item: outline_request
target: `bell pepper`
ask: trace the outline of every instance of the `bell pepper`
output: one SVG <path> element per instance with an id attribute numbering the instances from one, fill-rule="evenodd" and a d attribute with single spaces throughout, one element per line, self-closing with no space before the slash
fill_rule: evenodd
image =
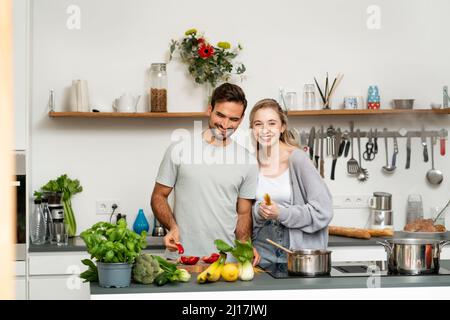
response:
<path id="1" fill-rule="evenodd" d="M 182 264 L 189 265 L 194 265 L 199 261 L 200 257 L 194 256 L 182 256 L 180 257 L 180 261 Z"/>
<path id="2" fill-rule="evenodd" d="M 215 253 L 214 253 L 209 256 L 210 257 L 206 256 L 202 257 L 202 261 L 209 264 L 213 263 L 219 259 L 220 255 L 221 254 Z"/>
<path id="3" fill-rule="evenodd" d="M 181 254 L 185 253 L 184 252 L 184 249 L 182 245 L 180 244 L 182 243 L 177 243 L 176 245 L 178 249 L 178 253 Z"/>

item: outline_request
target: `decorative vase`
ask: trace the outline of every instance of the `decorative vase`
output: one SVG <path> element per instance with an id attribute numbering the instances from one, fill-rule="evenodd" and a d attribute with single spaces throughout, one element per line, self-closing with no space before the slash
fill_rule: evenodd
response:
<path id="1" fill-rule="evenodd" d="M 133 225 L 133 229 L 137 234 L 141 234 L 142 231 L 149 231 L 149 224 L 145 216 L 143 209 L 139 209 L 139 212 Z"/>
<path id="2" fill-rule="evenodd" d="M 205 96 L 204 97 L 204 105 L 207 109 L 210 106 L 213 92 L 214 90 L 214 88 L 210 83 L 206 82 L 204 88 L 205 88 L 204 91 Z"/>

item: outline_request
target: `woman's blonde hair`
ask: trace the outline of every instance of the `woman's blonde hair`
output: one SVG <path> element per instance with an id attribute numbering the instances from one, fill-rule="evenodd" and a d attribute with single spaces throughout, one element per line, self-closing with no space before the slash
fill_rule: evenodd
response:
<path id="1" fill-rule="evenodd" d="M 251 111 L 249 118 L 250 120 L 250 128 L 253 129 L 253 123 L 255 116 L 256 112 L 262 109 L 271 109 L 275 111 L 278 115 L 282 123 L 285 127 L 284 133 L 283 131 L 280 136 L 280 140 L 288 145 L 292 146 L 299 147 L 299 145 L 291 131 L 288 128 L 288 119 L 287 114 L 283 111 L 281 107 L 277 101 L 273 99 L 264 99 L 257 102 Z"/>

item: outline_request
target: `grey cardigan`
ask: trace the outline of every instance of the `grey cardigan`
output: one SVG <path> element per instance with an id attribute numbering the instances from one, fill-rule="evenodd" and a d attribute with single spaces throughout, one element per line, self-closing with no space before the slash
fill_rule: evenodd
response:
<path id="1" fill-rule="evenodd" d="M 304 151 L 297 149 L 290 154 L 289 161 L 289 165 L 291 189 L 291 205 L 286 207 L 280 207 L 279 222 L 289 229 L 290 245 L 290 249 L 294 250 L 303 249 L 326 249 L 328 244 L 328 226 L 333 216 L 332 197 L 325 183 L 307 155 Z M 254 234 L 256 234 L 266 221 L 256 213 L 253 218 L 254 226 Z"/>

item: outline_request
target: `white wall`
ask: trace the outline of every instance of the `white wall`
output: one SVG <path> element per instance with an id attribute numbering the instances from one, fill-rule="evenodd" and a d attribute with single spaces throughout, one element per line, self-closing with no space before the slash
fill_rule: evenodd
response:
<path id="1" fill-rule="evenodd" d="M 126 91 L 145 95 L 148 88 L 147 71 L 151 63 L 164 61 L 170 39 L 182 36 L 185 30 L 195 27 L 214 42 L 227 40 L 234 44 L 239 42 L 245 47 L 240 58 L 248 68 L 247 79 L 242 85 L 247 94 L 250 106 L 263 97 L 276 97 L 279 86 L 290 87 L 300 91 L 304 83 L 311 83 L 314 76 L 324 79 L 326 71 L 333 75 L 343 71 L 345 77 L 333 100 L 335 106 L 347 95 L 366 95 L 368 86 L 375 83 L 380 87 L 383 108 L 387 108 L 390 100 L 400 97 L 416 98 L 416 106 L 427 108 L 431 101 L 442 102 L 442 85 L 450 83 L 449 74 L 450 68 L 447 18 L 450 11 L 450 2 L 443 0 L 417 0 L 375 1 L 381 7 L 381 30 L 370 30 L 366 27 L 367 7 L 375 2 L 366 0 L 310 1 L 237 1 L 217 2 L 194 0 L 190 1 L 102 0 L 41 0 L 33 2 L 33 65 L 31 122 L 32 190 L 63 173 L 81 180 L 84 190 L 72 200 L 80 232 L 103 217 L 95 215 L 95 199 L 118 198 L 131 223 L 140 207 L 150 216 L 149 199 L 160 160 L 175 128 L 193 128 L 192 119 L 52 119 L 47 116 L 48 90 L 55 89 L 57 110 L 66 110 L 66 90 L 73 79 L 88 79 L 92 106 L 107 109 L 113 99 Z M 370 174 L 370 180 L 363 184 L 345 175 L 345 161 L 338 160 L 336 181 L 326 180 L 333 194 L 369 194 L 375 191 L 393 192 L 396 228 L 401 229 L 404 225 L 406 198 L 409 193 L 423 194 L 425 213 L 433 205 L 442 205 L 449 196 L 449 166 L 447 157 L 438 157 L 435 165 L 447 175 L 442 185 L 433 189 L 425 183 L 425 175 L 430 165 L 422 162 L 419 139 L 414 139 L 411 170 L 404 170 L 405 154 L 404 141 L 400 141 L 399 170 L 392 176 L 382 175 L 381 168 L 384 164 L 384 145 L 380 141 L 380 153 L 374 163 L 364 163 Z M 185 73 L 184 66 L 176 62 L 169 65 L 169 111 L 203 111 L 203 92 Z M 402 116 L 363 117 L 353 117 L 358 128 L 420 129 L 422 122 L 428 129 L 449 127 L 449 116 L 408 119 Z M 308 130 L 312 125 L 331 124 L 347 128 L 351 118 L 317 117 L 291 120 L 293 127 Z M 367 218 L 366 210 L 336 210 L 335 224 L 363 226 Z M 81 7 L 81 30 L 69 30 L 66 26 L 68 6 L 73 4 Z M 147 99 L 141 99 L 140 111 L 145 110 Z M 330 171 L 331 160 L 326 163 L 327 177 Z"/>

